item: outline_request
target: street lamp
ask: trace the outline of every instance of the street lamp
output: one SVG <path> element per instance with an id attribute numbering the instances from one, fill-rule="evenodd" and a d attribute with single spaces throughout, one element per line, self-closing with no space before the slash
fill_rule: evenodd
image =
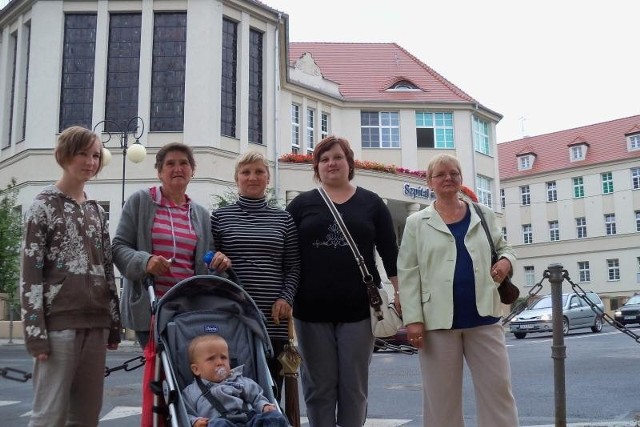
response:
<path id="1" fill-rule="evenodd" d="M 124 128 L 117 122 L 109 119 L 100 121 L 93 127 L 94 133 L 100 125 L 105 125 L 102 133 L 108 134 L 108 140 L 102 141 L 103 145 L 102 155 L 103 157 L 103 166 L 109 165 L 112 157 L 111 152 L 105 147 L 112 137 L 112 132 L 120 134 L 120 147 L 122 150 L 122 189 L 121 206 L 124 206 L 125 200 L 126 161 L 127 157 L 132 163 L 139 163 L 143 161 L 146 155 L 146 149 L 139 141 L 144 132 L 144 122 L 141 117 L 136 116 L 128 120 Z M 135 140 L 129 147 L 128 141 L 130 136 Z"/>

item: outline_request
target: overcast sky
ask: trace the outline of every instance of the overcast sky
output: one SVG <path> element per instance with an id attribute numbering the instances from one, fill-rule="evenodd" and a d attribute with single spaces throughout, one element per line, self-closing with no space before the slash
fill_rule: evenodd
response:
<path id="1" fill-rule="evenodd" d="M 639 0 L 612 0 L 608 2 L 593 0 L 451 0 L 437 1 L 415 0 L 261 0 L 266 4 L 289 15 L 290 41 L 309 42 L 395 42 L 487 107 L 504 116 L 497 126 L 497 142 L 520 139 L 524 134 L 532 136 L 640 114 Z"/>
<path id="2" fill-rule="evenodd" d="M 537 135 L 640 114 L 640 72 L 638 20 L 640 16 L 640 0 L 449 0 L 262 0 L 265 4 L 290 15 L 290 41 L 375 42 L 395 42 L 487 107 L 505 116 L 497 126 L 497 141 L 502 142 L 520 138 L 524 135 Z M 8 0 L 0 0 L 0 6 L 6 4 Z"/>

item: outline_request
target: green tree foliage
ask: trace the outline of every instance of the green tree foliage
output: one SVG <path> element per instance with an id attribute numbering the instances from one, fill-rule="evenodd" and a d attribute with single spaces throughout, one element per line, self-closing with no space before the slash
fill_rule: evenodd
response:
<path id="1" fill-rule="evenodd" d="M 212 207 L 213 210 L 233 204 L 238 200 L 238 195 L 236 191 L 230 188 L 222 194 L 216 194 L 212 195 L 213 200 Z M 279 199 L 275 195 L 275 188 L 267 188 L 266 193 L 266 197 L 268 206 L 277 208 L 284 209 L 284 203 Z"/>
<path id="2" fill-rule="evenodd" d="M 22 222 L 21 213 L 16 209 L 17 191 L 15 178 L 13 178 L 5 190 L 0 191 L 0 293 L 4 293 L 8 294 L 10 304 L 13 305 L 16 300 L 20 277 L 20 249 L 22 234 Z"/>

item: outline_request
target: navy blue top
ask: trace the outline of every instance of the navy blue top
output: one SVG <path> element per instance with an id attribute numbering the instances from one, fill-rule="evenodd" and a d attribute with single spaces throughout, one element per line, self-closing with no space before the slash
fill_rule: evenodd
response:
<path id="1" fill-rule="evenodd" d="M 496 323 L 500 319 L 492 316 L 480 316 L 477 309 L 475 288 L 474 271 L 472 260 L 464 242 L 465 237 L 469 227 L 471 215 L 468 207 L 466 214 L 460 221 L 453 223 L 447 225 L 455 240 L 457 253 L 456 260 L 453 284 L 453 291 L 454 311 L 452 329 L 458 329 L 469 328 Z"/>

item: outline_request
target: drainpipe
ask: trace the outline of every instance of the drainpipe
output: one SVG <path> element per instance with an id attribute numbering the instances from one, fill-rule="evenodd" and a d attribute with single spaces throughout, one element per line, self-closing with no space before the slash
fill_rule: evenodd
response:
<path id="1" fill-rule="evenodd" d="M 279 84 L 279 29 L 282 19 L 282 13 L 278 12 L 278 20 L 275 33 L 275 62 L 274 85 L 274 103 L 273 107 L 274 115 L 274 135 L 273 139 L 274 149 L 274 196 L 276 200 L 279 200 L 280 191 L 279 176 L 279 144 L 278 135 L 279 131 L 278 126 L 279 109 L 278 111 L 280 89 Z"/>

